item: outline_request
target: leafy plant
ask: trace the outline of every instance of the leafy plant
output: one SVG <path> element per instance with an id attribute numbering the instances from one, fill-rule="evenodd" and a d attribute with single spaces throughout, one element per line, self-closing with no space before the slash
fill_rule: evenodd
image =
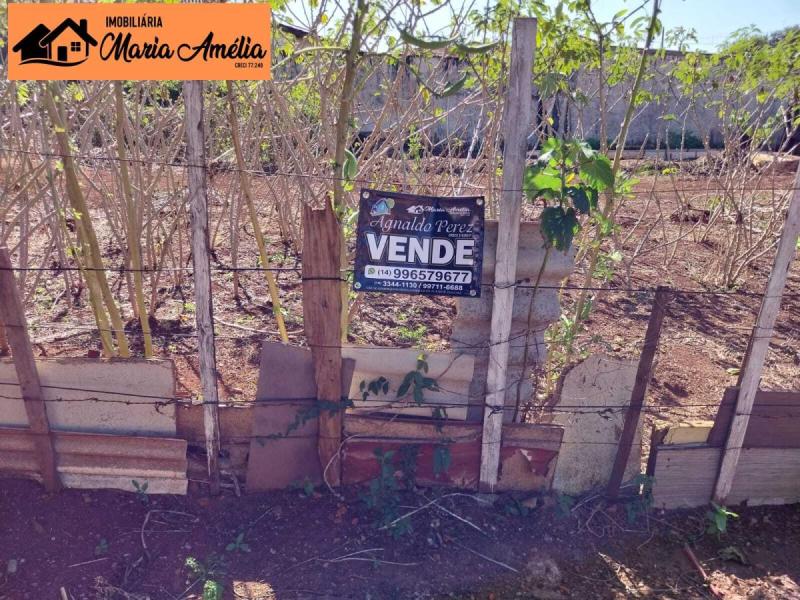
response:
<path id="1" fill-rule="evenodd" d="M 226 547 L 226 552 L 240 552 L 249 553 L 251 550 L 250 546 L 245 542 L 245 532 L 240 532 L 233 541 L 229 543 Z"/>
<path id="2" fill-rule="evenodd" d="M 397 391 L 397 399 L 401 399 L 411 392 L 415 405 L 421 406 L 424 402 L 424 393 L 426 390 L 439 391 L 439 387 L 436 380 L 426 376 L 429 369 L 425 354 L 420 354 L 417 358 L 416 369 L 406 374 Z"/>
<path id="3" fill-rule="evenodd" d="M 381 376 L 373 380 L 368 383 L 364 380 L 361 381 L 359 386 L 363 401 L 366 401 L 370 395 L 375 396 L 382 394 L 387 395 L 389 391 L 389 382 L 387 378 L 383 376 Z"/>
<path id="4" fill-rule="evenodd" d="M 652 490 L 654 482 L 654 477 L 643 474 L 639 474 L 633 479 L 632 484 L 636 487 L 636 491 L 639 492 L 641 486 L 641 493 L 637 493 L 631 499 L 624 503 L 628 523 L 635 523 L 640 517 L 648 512 L 652 506 L 653 502 Z"/>
<path id="5" fill-rule="evenodd" d="M 221 584 L 215 581 L 211 580 L 205 580 L 203 588 L 203 600 L 222 600 L 223 596 L 223 588 Z"/>
<path id="6" fill-rule="evenodd" d="M 226 569 L 224 561 L 213 555 L 204 563 L 191 556 L 187 557 L 184 564 L 191 574 L 187 583 L 194 585 L 199 581 L 202 582 L 202 600 L 223 600 L 223 585 L 217 580 L 224 577 Z"/>
<path id="7" fill-rule="evenodd" d="M 400 337 L 405 340 L 417 343 L 425 336 L 428 330 L 426 325 L 420 324 L 416 327 L 412 328 L 405 326 L 398 327 L 397 332 Z"/>
<path id="8" fill-rule="evenodd" d="M 417 444 L 405 444 L 399 448 L 400 460 L 400 468 L 404 486 L 408 490 L 412 490 L 416 483 L 416 478 L 417 464 L 420 446 Z"/>
<path id="9" fill-rule="evenodd" d="M 711 502 L 712 509 L 706 512 L 706 519 L 708 523 L 706 529 L 707 533 L 716 535 L 718 538 L 727 531 L 729 519 L 738 517 L 740 516 L 724 507 Z"/>
<path id="10" fill-rule="evenodd" d="M 375 524 L 379 527 L 388 527 L 395 538 L 412 531 L 411 521 L 407 518 L 394 522 L 400 515 L 400 482 L 396 475 L 397 470 L 393 460 L 397 452 L 393 450 L 384 451 L 381 447 L 374 450 L 379 467 L 379 476 L 369 482 L 366 492 L 362 496 L 364 503 L 376 516 Z"/>
<path id="11" fill-rule="evenodd" d="M 542 145 L 542 153 L 537 161 L 526 169 L 523 182 L 523 190 L 530 201 L 541 201 L 545 205 L 541 215 L 541 224 L 546 243 L 560 251 L 569 251 L 575 235 L 580 229 L 579 215 L 591 215 L 597 208 L 598 194 L 608 188 L 613 188 L 614 176 L 609 159 L 604 155 L 592 149 L 588 143 L 576 140 L 566 141 L 551 136 Z"/>
<path id="12" fill-rule="evenodd" d="M 295 418 L 287 427 L 286 431 L 281 433 L 276 433 L 263 436 L 257 436 L 256 440 L 263 446 L 266 440 L 277 439 L 286 437 L 309 421 L 318 418 L 324 411 L 332 415 L 353 406 L 353 401 L 348 398 L 343 398 L 339 401 L 333 401 L 317 399 L 312 406 L 307 407 L 297 411 Z"/>

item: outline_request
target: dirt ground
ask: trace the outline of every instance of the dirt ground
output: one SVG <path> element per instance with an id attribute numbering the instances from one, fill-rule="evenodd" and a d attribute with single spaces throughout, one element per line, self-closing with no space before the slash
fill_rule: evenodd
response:
<path id="1" fill-rule="evenodd" d="M 500 499 L 489 507 L 462 496 L 450 497 L 412 517 L 413 533 L 397 539 L 376 528 L 356 489 L 347 491 L 347 500 L 295 491 L 241 498 L 208 499 L 199 491 L 187 497 L 143 497 L 128 493 L 68 491 L 50 498 L 33 482 L 1 481 L 0 490 L 0 599 L 185 600 L 202 597 L 202 573 L 225 584 L 225 598 L 257 599 L 326 598 L 391 599 L 422 598 L 713 598 L 800 598 L 800 506 L 744 510 L 721 538 L 705 533 L 705 510 L 643 516 L 629 523 L 627 505 L 607 506 L 591 502 L 565 512 L 557 499 Z M 737 294 L 678 294 L 669 306 L 648 398 L 648 422 L 713 418 L 725 387 L 734 384 L 760 301 L 756 296 Z M 262 273 L 242 272 L 242 297 L 232 297 L 231 273 L 214 273 L 214 297 L 221 398 L 246 401 L 254 397 L 261 342 L 278 339 Z M 688 224 L 668 218 L 657 224 L 650 213 L 640 220 L 642 204 L 632 199 L 621 212 L 619 234 L 628 253 L 638 248 L 644 231 L 652 231 L 627 280 L 623 267 L 606 286 L 648 288 L 661 284 L 692 290 L 708 289 L 705 271 L 719 249 L 719 239 L 701 242 L 688 235 L 673 249 L 662 244 L 683 234 Z M 351 342 L 445 350 L 456 305 L 449 299 L 365 294 L 353 323 Z M 100 347 L 86 298 L 64 293 L 63 280 L 56 274 L 36 280 L 26 308 L 39 357 L 96 355 Z M 640 291 L 598 293 L 585 332 L 578 337 L 578 356 L 598 350 L 619 357 L 637 357 L 650 309 L 650 296 Z M 158 356 L 176 360 L 180 394 L 191 397 L 199 390 L 191 285 L 176 287 L 167 278 L 153 325 Z M 794 262 L 761 386 L 770 389 L 797 389 L 800 382 L 800 263 Z M 301 285 L 297 274 L 286 271 L 278 275 L 292 342 L 302 343 Z M 762 293 L 773 256 L 768 253 L 749 269 L 737 291 Z M 297 267 L 301 259 L 281 244 L 275 231 L 267 231 L 278 266 Z M 710 584 L 703 584 L 681 548 L 689 543 L 710 576 Z M 141 335 L 128 304 L 122 304 L 135 353 L 142 350 Z M 257 256 L 252 236 L 244 235 L 239 265 L 256 266 Z M 679 197 L 664 186 L 660 209 L 667 217 L 678 211 Z M 409 494 L 403 503 L 410 510 L 444 492 L 427 490 Z M 109 264 L 120 262 L 110 232 L 99 231 Z M 213 265 L 231 265 L 224 236 L 218 242 Z M 706 187 L 707 177 L 682 175 L 682 187 Z M 44 240 L 33 240 L 30 264 L 41 264 Z M 569 307 L 576 294 L 565 289 L 561 301 Z M 197 561 L 194 575 L 185 565 L 189 556 Z M 637 189 L 647 191 L 652 181 L 644 178 Z M 110 273 L 113 288 L 119 289 L 118 274 Z M 577 285 L 583 280 L 578 272 L 567 283 Z M 791 175 L 776 182 L 789 188 Z"/>
<path id="2" fill-rule="evenodd" d="M 67 491 L 48 497 L 35 482 L 3 481 L 0 488 L 0 554 L 1 560 L 0 599 L 150 600 L 200 599 L 206 576 L 223 586 L 224 598 L 245 600 L 332 599 L 526 599 L 718 598 L 788 599 L 800 597 L 800 506 L 744 509 L 720 537 L 705 532 L 708 523 L 703 510 L 639 515 L 636 520 L 628 519 L 629 505 L 607 506 L 590 502 L 567 509 L 551 498 L 517 502 L 508 497 L 488 498 L 484 504 L 464 495 L 448 496 L 445 491 L 417 490 L 403 496 L 404 513 L 439 496 L 439 503 L 410 516 L 412 531 L 399 537 L 377 529 L 357 490 L 348 490 L 346 503 L 331 496 L 293 491 L 243 497 L 142 497 L 131 493 Z M 682 549 L 688 543 L 710 579 L 704 583 Z M 193 571 L 185 565 L 192 557 L 207 573 Z M 510 507 L 532 506 L 523 517 Z"/>

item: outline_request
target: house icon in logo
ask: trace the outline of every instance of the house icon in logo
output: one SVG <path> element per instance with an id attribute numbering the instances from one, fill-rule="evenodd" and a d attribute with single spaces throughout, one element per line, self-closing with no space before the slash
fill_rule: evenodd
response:
<path id="1" fill-rule="evenodd" d="M 87 19 L 81 19 L 78 24 L 72 18 L 67 18 L 53 30 L 40 23 L 15 45 L 12 50 L 20 53 L 21 64 L 37 63 L 58 66 L 74 66 L 87 60 L 90 46 L 97 46 L 97 41 L 88 32 Z"/>

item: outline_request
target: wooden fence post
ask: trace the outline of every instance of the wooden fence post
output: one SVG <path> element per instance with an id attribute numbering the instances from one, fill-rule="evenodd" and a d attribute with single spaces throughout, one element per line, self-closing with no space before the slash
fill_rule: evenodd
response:
<path id="1" fill-rule="evenodd" d="M 793 193 L 774 262 L 746 354 L 746 361 L 742 369 L 735 411 L 722 457 L 714 494 L 715 501 L 719 504 L 725 504 L 732 487 L 738 462 L 766 357 L 772 337 L 790 265 L 795 253 L 797 240 L 800 233 L 800 164 L 793 183 Z"/>
<path id="2" fill-rule="evenodd" d="M 211 495 L 218 495 L 220 488 L 218 458 L 220 443 L 219 434 L 217 377 L 214 338 L 213 307 L 210 268 L 207 197 L 205 170 L 205 141 L 203 117 L 203 81 L 184 81 L 183 88 L 185 111 L 186 151 L 188 176 L 195 300 L 195 309 L 198 338 L 199 367 L 204 411 L 204 426 L 210 488 Z"/>
<path id="3" fill-rule="evenodd" d="M 514 299 L 522 197 L 521 190 L 527 150 L 527 140 L 532 124 L 532 70 L 536 42 L 537 20 L 533 18 L 515 18 L 513 26 L 510 71 L 503 121 L 503 189 L 499 206 L 499 219 L 491 326 L 486 403 L 484 414 L 480 476 L 480 489 L 493 492 L 498 476 L 509 349 L 509 343 Z"/>
<path id="4" fill-rule="evenodd" d="M 33 437 L 38 461 L 45 488 L 49 492 L 57 492 L 61 486 L 56 467 L 56 458 L 40 382 L 29 338 L 23 305 L 13 273 L 10 255 L 6 248 L 0 248 L 0 320 L 5 325 L 7 337 L 11 348 L 13 361 L 16 370 L 31 433 Z"/>
<path id="5" fill-rule="evenodd" d="M 331 206 L 327 204 L 323 210 L 314 210 L 309 206 L 303 206 L 303 250 L 302 261 L 304 326 L 307 340 L 312 352 L 317 393 L 317 401 L 321 406 L 319 417 L 318 452 L 323 472 L 328 483 L 334 486 L 339 485 L 341 480 L 341 465 L 338 457 L 342 436 L 343 408 L 341 404 L 342 394 L 341 310 L 342 306 L 340 261 L 341 237 L 340 226 Z"/>
<path id="6" fill-rule="evenodd" d="M 644 404 L 646 392 L 652 373 L 652 367 L 655 354 L 657 350 L 667 303 L 671 295 L 667 287 L 659 286 L 656 291 L 653 306 L 646 331 L 644 342 L 631 395 L 631 402 L 626 414 L 622 432 L 617 447 L 617 452 L 607 488 L 607 496 L 614 499 L 618 494 L 626 468 Z"/>

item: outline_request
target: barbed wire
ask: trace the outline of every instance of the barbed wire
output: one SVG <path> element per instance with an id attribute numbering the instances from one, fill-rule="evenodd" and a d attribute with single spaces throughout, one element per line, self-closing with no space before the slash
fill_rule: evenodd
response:
<path id="1" fill-rule="evenodd" d="M 243 173 L 265 177 L 279 176 L 328 181 L 339 181 L 353 184 L 382 186 L 392 185 L 404 188 L 459 189 L 467 185 L 460 181 L 449 184 L 398 182 L 388 180 L 379 180 L 360 178 L 351 179 L 335 175 L 272 170 L 241 169 L 230 164 L 208 163 L 198 164 L 183 162 L 130 157 L 123 159 L 118 157 L 71 153 L 51 152 L 4 147 L 0 147 L 0 152 L 37 156 L 41 158 L 73 159 L 90 161 L 135 163 L 187 169 L 197 168 L 214 173 L 226 172 L 235 173 Z M 629 193 L 642 194 L 686 192 L 696 192 L 711 193 L 728 190 L 722 187 L 716 188 L 701 187 L 685 188 L 672 188 L 665 190 L 653 190 Z M 776 191 L 787 192 L 800 189 L 792 184 L 785 186 L 763 186 L 747 188 L 741 191 Z M 512 192 L 513 193 L 524 192 L 524 188 L 491 188 L 494 193 Z M 471 189 L 484 189 L 483 185 L 468 184 Z"/>
<path id="2" fill-rule="evenodd" d="M 224 402 L 126 391 L 102 390 L 77 387 L 42 384 L 41 388 L 71 392 L 78 392 L 122 397 L 118 399 L 98 396 L 88 396 L 77 398 L 61 397 L 41 399 L 46 403 L 104 403 L 131 406 L 150 406 L 163 407 L 172 405 L 188 407 L 210 405 L 236 407 L 273 406 L 300 406 L 316 402 L 318 398 L 268 399 L 240 400 Z M 490 404 L 486 402 L 460 402 L 432 400 L 417 404 L 411 400 L 391 400 L 369 399 L 365 402 L 380 402 L 380 406 L 357 406 L 365 401 L 361 397 L 346 398 L 342 402 L 342 408 L 355 408 L 358 414 L 372 410 L 377 413 L 388 410 L 403 409 L 460 409 L 474 407 L 490 408 L 495 413 L 519 410 L 523 407 Z M 526 410 L 572 414 L 609 414 L 626 412 L 631 408 L 627 405 L 611 404 L 590 405 L 560 403 L 556 405 L 526 405 Z M 662 413 L 667 412 L 692 412 L 691 409 L 720 407 L 722 402 L 706 402 L 684 403 L 677 405 L 652 402 L 640 408 L 642 412 Z M 787 408 L 786 402 L 759 402 L 757 408 Z M 760 415 L 754 412 L 747 413 L 735 412 L 736 416 L 753 416 L 761 418 L 773 418 L 772 415 Z M 26 399 L 22 396 L 0 394 L 0 399 L 17 401 Z M 459 396 L 468 400 L 474 400 L 473 396 L 456 392 L 447 392 L 453 396 Z M 782 413 L 774 418 L 800 417 L 799 413 Z M 0 381 L 0 386 L 19 387 L 18 382 Z M 515 387 L 515 383 L 500 391 L 507 391 Z M 459 422 L 456 418 L 450 421 Z"/>
<path id="3" fill-rule="evenodd" d="M 563 284 L 556 285 L 540 284 L 530 284 L 531 278 L 525 277 L 508 284 L 486 283 L 479 284 L 484 288 L 505 289 L 509 288 L 547 290 L 570 290 L 594 292 L 611 292 L 633 294 L 655 294 L 659 287 L 604 286 L 587 286 Z M 800 297 L 800 293 L 789 293 L 773 296 L 758 292 L 752 292 L 744 290 L 728 290 L 684 289 L 667 287 L 666 291 L 673 294 L 686 295 L 713 296 L 741 296 L 757 298 L 767 298 L 774 297 L 791 298 Z M 115 273 L 158 272 L 160 269 L 131 269 L 123 267 L 90 268 L 76 267 L 54 266 L 52 267 L 0 267 L 0 271 L 27 272 L 95 271 L 99 271 Z M 217 272 L 265 271 L 280 272 L 301 272 L 303 267 L 241 267 L 219 266 L 210 269 Z M 336 281 L 344 283 L 350 282 L 347 278 L 331 276 L 301 276 L 301 281 Z M 342 273 L 351 274 L 355 272 L 354 268 L 341 269 Z M 179 269 L 172 269 L 172 271 L 194 272 L 191 268 Z"/>

